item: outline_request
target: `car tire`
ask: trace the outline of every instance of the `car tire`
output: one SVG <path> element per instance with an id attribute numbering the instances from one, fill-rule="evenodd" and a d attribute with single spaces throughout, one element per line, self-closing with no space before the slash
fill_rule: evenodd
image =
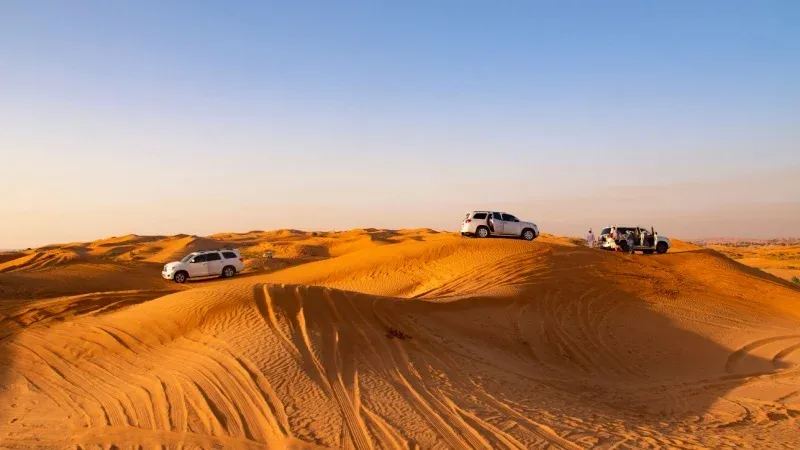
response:
<path id="1" fill-rule="evenodd" d="M 627 242 L 627 241 L 622 240 L 618 245 L 622 251 L 624 253 L 628 253 L 629 249 Z"/>
<path id="2" fill-rule="evenodd" d="M 489 237 L 489 230 L 488 228 L 484 226 L 479 226 L 481 227 L 478 227 L 475 233 L 475 236 L 479 238 L 485 238 Z"/>
<path id="3" fill-rule="evenodd" d="M 532 241 L 536 236 L 535 231 L 529 228 L 523 230 L 521 235 L 522 239 L 529 241 Z"/>
<path id="4" fill-rule="evenodd" d="M 656 251 L 657 253 L 662 254 L 667 253 L 668 249 L 668 245 L 664 242 L 659 242 L 656 247 Z"/>
<path id="5" fill-rule="evenodd" d="M 232 266 L 225 266 L 222 271 L 221 273 L 221 277 L 224 278 L 229 278 L 234 276 L 236 272 L 236 269 Z"/>
<path id="6" fill-rule="evenodd" d="M 179 271 L 173 275 L 173 281 L 179 284 L 182 284 L 186 282 L 188 278 L 188 274 L 184 271 Z"/>

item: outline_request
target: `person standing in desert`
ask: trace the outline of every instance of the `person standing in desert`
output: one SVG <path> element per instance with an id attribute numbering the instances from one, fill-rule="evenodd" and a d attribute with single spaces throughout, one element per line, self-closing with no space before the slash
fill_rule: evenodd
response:
<path id="1" fill-rule="evenodd" d="M 595 241 L 595 237 L 591 228 L 589 230 L 588 234 L 586 238 L 587 240 L 587 244 L 589 248 L 594 248 Z"/>

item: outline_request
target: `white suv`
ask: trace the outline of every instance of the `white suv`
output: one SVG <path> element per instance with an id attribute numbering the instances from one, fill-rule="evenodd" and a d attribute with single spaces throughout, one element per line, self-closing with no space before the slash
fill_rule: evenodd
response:
<path id="1" fill-rule="evenodd" d="M 502 212 L 486 211 L 474 211 L 468 213 L 462 224 L 461 234 L 465 236 L 475 236 L 480 238 L 484 238 L 491 235 L 504 236 L 515 236 L 530 241 L 539 236 L 539 230 L 537 225 L 531 222 L 527 222 L 521 221 L 514 216 L 510 214 Z"/>
<path id="2" fill-rule="evenodd" d="M 598 244 L 599 248 L 606 250 L 614 250 L 618 249 L 628 253 L 629 250 L 627 242 L 624 237 L 629 233 L 634 233 L 634 251 L 640 251 L 646 254 L 658 253 L 663 254 L 667 252 L 671 247 L 671 243 L 668 237 L 658 235 L 652 226 L 650 229 L 643 227 L 621 226 L 616 227 L 620 237 L 616 242 L 611 235 L 614 227 L 609 226 L 602 229 L 599 237 Z"/>
<path id="3" fill-rule="evenodd" d="M 171 279 L 178 283 L 184 283 L 187 279 L 192 278 L 215 276 L 224 277 L 231 277 L 244 269 L 243 259 L 237 249 L 224 249 L 220 250 L 200 251 L 188 254 L 181 261 L 171 262 L 165 265 L 162 271 L 162 277 L 166 279 Z"/>

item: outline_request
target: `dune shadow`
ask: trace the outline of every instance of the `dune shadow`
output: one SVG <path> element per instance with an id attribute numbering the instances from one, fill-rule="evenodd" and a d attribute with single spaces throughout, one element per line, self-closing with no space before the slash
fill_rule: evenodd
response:
<path id="1" fill-rule="evenodd" d="M 585 296 L 592 288 L 587 285 L 581 294 L 577 282 L 568 289 L 541 290 L 523 297 L 518 301 L 508 302 L 495 298 L 471 298 L 443 304 L 412 301 L 396 302 L 387 307 L 386 317 L 391 317 L 392 328 L 408 336 L 409 362 L 435 389 L 450 389 L 455 402 L 467 410 L 479 410 L 489 405 L 494 414 L 504 414 L 504 404 L 528 417 L 577 418 L 580 424 L 622 423 L 626 429 L 660 429 L 667 436 L 683 425 L 708 430 L 744 424 L 752 412 L 741 410 L 744 423 L 714 416 L 714 407 L 732 391 L 755 380 L 785 376 L 793 366 L 784 358 L 800 347 L 800 333 L 775 336 L 764 340 L 755 340 L 738 349 L 727 348 L 708 338 L 680 326 L 671 318 L 657 312 L 641 299 L 623 292 L 606 292 Z M 551 428 L 572 434 L 577 430 L 556 420 L 546 424 Z M 770 420 L 782 420 L 800 411 L 770 412 Z M 436 377 L 441 372 L 452 378 L 449 387 L 440 385 Z M 771 357 L 757 356 L 750 352 L 765 349 L 774 345 Z"/>
<path id="2" fill-rule="evenodd" d="M 677 420 L 701 414 L 726 393 L 753 377 L 775 373 L 789 367 L 786 363 L 754 356 L 744 351 L 732 351 L 702 336 L 678 327 L 672 320 L 640 304 L 634 299 L 616 293 L 617 299 L 633 316 L 631 322 L 617 325 L 619 334 L 601 337 L 600 329 L 608 332 L 612 327 L 583 318 L 563 316 L 558 310 L 568 311 L 577 305 L 571 304 L 565 307 L 560 296 L 549 301 L 532 300 L 528 307 L 519 306 L 519 315 L 512 318 L 516 323 L 482 332 L 480 324 L 497 324 L 508 320 L 508 305 L 498 305 L 497 299 L 469 299 L 443 305 L 395 304 L 392 309 L 411 320 L 397 327 L 416 339 L 436 342 L 442 370 L 447 367 L 468 375 L 470 365 L 493 380 L 493 395 L 503 398 L 536 398 L 525 395 L 524 383 L 552 388 L 554 394 L 565 400 L 576 397 L 594 413 L 602 413 L 610 417 L 662 419 L 666 415 Z M 691 405 L 675 408 L 676 396 L 691 395 Z M 449 334 L 445 339 L 440 336 L 445 325 Z M 682 391 L 673 390 L 678 383 Z"/>
<path id="3" fill-rule="evenodd" d="M 390 243 L 396 243 L 400 241 L 396 239 L 402 234 L 395 230 L 380 230 L 371 228 L 364 231 L 367 231 L 371 241 Z"/>

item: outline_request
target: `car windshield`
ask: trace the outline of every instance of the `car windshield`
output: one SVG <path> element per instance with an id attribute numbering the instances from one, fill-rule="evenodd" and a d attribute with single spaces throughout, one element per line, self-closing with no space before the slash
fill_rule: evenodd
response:
<path id="1" fill-rule="evenodd" d="M 195 256 L 195 254 L 190 254 L 186 256 L 181 260 L 182 263 L 186 263 L 190 261 L 193 256 Z"/>
<path id="2" fill-rule="evenodd" d="M 610 234 L 611 230 L 610 228 L 605 228 L 601 231 L 601 235 Z"/>

